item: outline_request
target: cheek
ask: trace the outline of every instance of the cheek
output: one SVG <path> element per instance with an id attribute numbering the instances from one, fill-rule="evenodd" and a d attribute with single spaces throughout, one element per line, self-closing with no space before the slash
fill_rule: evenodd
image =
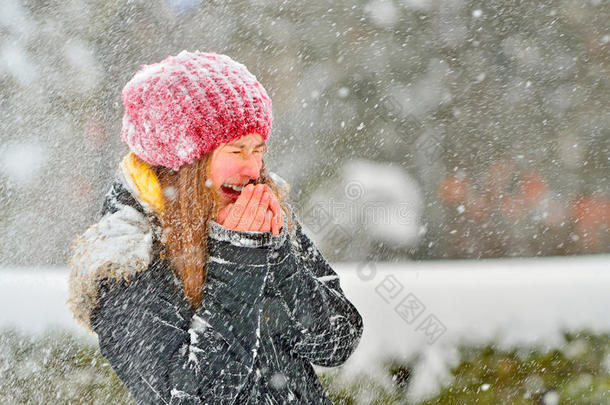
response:
<path id="1" fill-rule="evenodd" d="M 218 156 L 218 158 L 215 162 L 213 169 L 212 167 L 213 176 L 213 180 L 222 181 L 226 178 L 232 176 L 239 168 L 238 162 L 225 156 Z"/>

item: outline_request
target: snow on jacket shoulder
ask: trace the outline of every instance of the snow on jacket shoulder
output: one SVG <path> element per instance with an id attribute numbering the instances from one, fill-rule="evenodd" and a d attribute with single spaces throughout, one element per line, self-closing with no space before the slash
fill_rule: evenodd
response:
<path id="1" fill-rule="evenodd" d="M 331 404 L 311 365 L 338 366 L 347 360 L 359 343 L 363 327 L 360 314 L 344 295 L 337 275 L 304 232 L 291 209 L 296 228 L 292 235 L 283 227 L 279 236 L 258 232 L 238 232 L 211 221 L 209 228 L 208 278 L 204 286 L 202 305 L 195 311 L 183 296 L 181 281 L 173 275 L 168 262 L 159 257 L 159 229 L 148 210 L 130 193 L 125 181 L 119 176 L 114 182 L 104 201 L 101 220 L 86 231 L 75 243 L 71 265 L 69 303 L 77 321 L 98 335 L 100 350 L 139 404 Z M 284 181 L 274 173 L 274 180 Z"/>

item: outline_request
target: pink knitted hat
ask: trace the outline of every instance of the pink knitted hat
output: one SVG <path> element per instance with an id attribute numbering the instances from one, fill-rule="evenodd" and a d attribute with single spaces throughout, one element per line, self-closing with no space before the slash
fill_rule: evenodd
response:
<path id="1" fill-rule="evenodd" d="M 125 86 L 122 91 L 122 99 L 125 110 L 122 123 L 122 140 L 128 144 L 131 151 L 147 163 L 166 167 L 176 170 L 184 164 L 190 163 L 216 148 L 219 144 L 236 140 L 249 133 L 258 133 L 267 141 L 272 127 L 272 108 L 271 101 L 264 88 L 245 66 L 222 54 L 183 51 L 176 56 L 171 56 L 156 64 L 144 65 Z"/>

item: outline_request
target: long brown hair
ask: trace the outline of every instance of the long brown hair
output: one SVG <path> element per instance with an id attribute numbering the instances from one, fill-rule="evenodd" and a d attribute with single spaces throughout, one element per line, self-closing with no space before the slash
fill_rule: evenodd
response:
<path id="1" fill-rule="evenodd" d="M 161 258 L 170 260 L 172 270 L 182 282 L 185 296 L 195 309 L 201 305 L 203 286 L 207 278 L 207 264 L 209 256 L 207 246 L 208 222 L 216 217 L 219 210 L 219 197 L 214 187 L 206 187 L 211 161 L 212 151 L 190 164 L 181 166 L 177 172 L 160 166 L 153 167 L 163 190 L 164 210 L 158 215 L 163 231 Z M 294 223 L 286 206 L 288 191 L 278 187 L 267 171 L 263 160 L 259 178 L 256 183 L 267 184 L 276 195 L 282 209 L 286 214 L 288 232 L 293 229 Z"/>

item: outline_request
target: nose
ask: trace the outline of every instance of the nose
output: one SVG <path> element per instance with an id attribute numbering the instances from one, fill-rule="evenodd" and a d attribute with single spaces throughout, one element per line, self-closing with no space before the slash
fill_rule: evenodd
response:
<path id="1" fill-rule="evenodd" d="M 260 170 L 261 168 L 256 158 L 253 154 L 249 154 L 247 158 L 243 162 L 241 170 L 241 175 L 249 178 L 255 180 L 260 176 Z"/>

